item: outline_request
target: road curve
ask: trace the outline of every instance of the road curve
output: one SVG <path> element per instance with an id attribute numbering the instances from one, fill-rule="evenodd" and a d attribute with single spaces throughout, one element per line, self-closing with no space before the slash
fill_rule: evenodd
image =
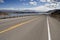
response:
<path id="1" fill-rule="evenodd" d="M 23 21 L 27 22 L 27 21 L 32 20 L 32 21 L 29 22 L 17 27 L 18 28 L 13 29 L 6 32 L 0 34 L 0 40 L 60 40 L 59 36 L 60 37 L 59 33 L 60 34 L 60 31 L 59 31 L 60 30 L 60 22 L 57 20 L 49 16 L 46 16 L 46 15 L 41 15 L 41 16 L 32 16 L 32 17 L 27 17 L 23 19 L 23 18 L 19 18 L 14 20 L 14 19 L 10 20 L 8 19 L 9 21 L 8 22 L 7 21 L 5 22 L 4 20 L 2 22 L 0 22 L 1 24 L 0 24 L 2 27 L 0 27 L 1 32 L 3 30 L 7 29 L 8 28 L 12 27 L 12 25 L 16 25 L 18 23 L 19 24 L 21 22 L 21 23 L 24 23 Z M 11 25 L 8 27 L 8 23 Z M 50 39 L 49 39 L 49 33 L 50 33 Z M 48 31 L 48 26 L 50 31 Z M 48 21 L 47 21 L 47 18 L 48 18 Z M 22 20 L 22 22 L 20 20 Z M 47 23 L 49 23 L 48 25 Z M 6 26 L 6 28 L 4 26 Z M 35 19 L 33 20 L 33 19 Z M 12 23 L 12 22 L 14 22 Z M 5 25 L 3 26 L 3 25 Z M 13 21 L 12 20 L 13 20 Z"/>

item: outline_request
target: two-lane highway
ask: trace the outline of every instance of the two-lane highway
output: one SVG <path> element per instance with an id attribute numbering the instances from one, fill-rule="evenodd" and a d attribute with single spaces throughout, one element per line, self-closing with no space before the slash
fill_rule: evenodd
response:
<path id="1" fill-rule="evenodd" d="M 60 37 L 59 39 L 60 35 L 59 36 L 60 32 L 59 29 L 60 31 L 60 22 L 57 20 L 51 17 L 45 15 L 41 15 L 39 16 L 30 16 L 22 18 L 9 19 L 3 20 L 0 22 L 0 31 L 1 29 L 0 34 L 0 40 L 60 40 Z"/>
<path id="2" fill-rule="evenodd" d="M 15 25 L 19 24 L 25 21 L 27 21 L 31 19 L 36 18 L 36 16 L 31 17 L 33 16 L 27 16 L 25 17 L 21 17 L 8 19 L 4 19 L 0 21 L 0 31 L 6 28 L 8 28 Z"/>

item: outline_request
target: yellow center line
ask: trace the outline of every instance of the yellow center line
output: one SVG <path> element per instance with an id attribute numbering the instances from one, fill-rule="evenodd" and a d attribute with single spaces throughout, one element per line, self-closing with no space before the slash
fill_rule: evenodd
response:
<path id="1" fill-rule="evenodd" d="M 32 19 L 28 21 L 26 21 L 22 23 L 15 25 L 6 29 L 2 31 L 0 31 L 0 34 L 4 33 L 11 30 L 21 26 L 30 22 L 35 20 L 36 19 L 38 18 L 33 18 L 35 19 Z"/>

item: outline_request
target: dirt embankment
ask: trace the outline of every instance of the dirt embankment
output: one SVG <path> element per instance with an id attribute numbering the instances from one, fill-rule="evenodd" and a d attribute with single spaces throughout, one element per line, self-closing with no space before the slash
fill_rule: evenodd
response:
<path id="1" fill-rule="evenodd" d="M 0 12 L 0 16 L 8 15 L 8 13 L 2 12 Z"/>
<path id="2" fill-rule="evenodd" d="M 53 10 L 55 11 L 50 14 L 50 15 L 55 18 L 59 20 L 60 20 L 60 10 Z"/>

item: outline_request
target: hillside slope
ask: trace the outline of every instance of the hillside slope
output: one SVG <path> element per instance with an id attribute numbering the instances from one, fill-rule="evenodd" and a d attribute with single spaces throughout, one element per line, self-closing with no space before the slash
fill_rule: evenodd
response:
<path id="1" fill-rule="evenodd" d="M 59 10 L 54 10 L 50 15 L 55 18 L 60 20 L 60 10 L 58 9 Z"/>

